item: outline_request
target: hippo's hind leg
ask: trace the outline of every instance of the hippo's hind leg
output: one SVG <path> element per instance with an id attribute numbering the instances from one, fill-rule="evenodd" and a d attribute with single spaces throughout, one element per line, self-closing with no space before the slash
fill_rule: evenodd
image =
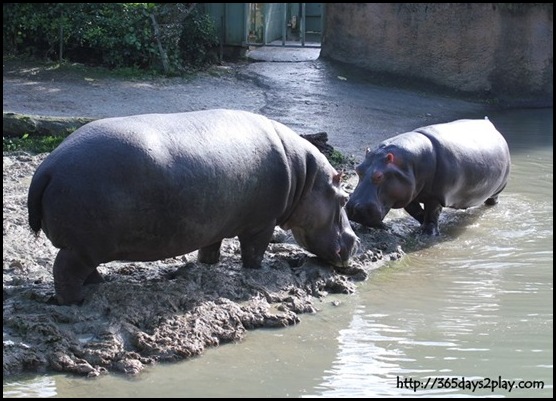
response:
<path id="1" fill-rule="evenodd" d="M 274 230 L 274 224 L 256 232 L 244 233 L 238 236 L 240 243 L 243 267 L 248 268 L 260 268 L 264 257 L 264 254 L 272 237 Z"/>
<path id="2" fill-rule="evenodd" d="M 425 208 L 424 220 L 421 226 L 421 230 L 426 234 L 431 235 L 439 235 L 438 222 L 440 214 L 442 210 L 442 205 L 437 201 L 429 201 L 424 204 Z"/>
<path id="3" fill-rule="evenodd" d="M 220 249 L 222 241 L 219 241 L 211 245 L 198 249 L 198 262 L 203 263 L 210 264 L 214 264 L 218 262 L 220 258 Z"/>
<path id="4" fill-rule="evenodd" d="M 487 199 L 484 201 L 485 205 L 489 206 L 493 206 L 497 204 L 498 202 L 498 198 L 500 193 L 505 189 L 506 185 L 505 183 L 498 191 Z"/>
<path id="5" fill-rule="evenodd" d="M 490 197 L 484 201 L 485 205 L 492 206 L 496 205 L 498 202 L 498 195 L 497 195 Z"/>
<path id="6" fill-rule="evenodd" d="M 86 281 L 90 283 L 98 279 L 100 275 L 96 269 L 96 264 L 74 251 L 74 250 L 62 248 L 58 253 L 54 263 L 53 271 L 55 288 L 57 301 L 59 305 L 80 304 L 83 300 L 83 286 Z"/>

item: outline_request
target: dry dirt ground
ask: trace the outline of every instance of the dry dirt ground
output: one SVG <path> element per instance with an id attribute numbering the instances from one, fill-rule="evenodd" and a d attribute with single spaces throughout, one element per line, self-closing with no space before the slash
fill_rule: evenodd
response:
<path id="1" fill-rule="evenodd" d="M 58 371 L 90 376 L 115 372 L 136 374 L 149 364 L 182 360 L 202 353 L 207 348 L 228 342 L 241 341 L 248 330 L 264 327 L 282 327 L 302 323 L 300 315 L 317 312 L 325 304 L 328 293 L 350 293 L 357 290 L 357 282 L 368 279 L 370 271 L 402 255 L 402 239 L 392 232 L 353 227 L 361 240 L 361 250 L 352 260 L 350 269 L 339 271 L 323 264 L 296 245 L 289 233 L 277 229 L 273 242 L 269 245 L 261 270 L 242 269 L 240 261 L 239 244 L 236 239 L 228 239 L 223 243 L 221 261 L 218 265 L 204 265 L 196 262 L 196 252 L 175 258 L 147 263 L 112 262 L 99 267 L 107 282 L 88 286 L 84 304 L 80 306 L 57 306 L 49 302 L 54 293 L 52 266 L 57 251 L 43 234 L 35 238 L 28 226 L 26 200 L 28 187 L 33 173 L 46 154 L 34 155 L 21 152 L 3 152 L 3 325 L 4 332 L 3 365 L 4 377 L 22 372 Z M 349 175 L 345 185 L 348 192 L 354 188 L 354 177 Z M 118 92 L 118 85 L 105 85 L 106 93 Z M 206 76 L 207 85 L 222 87 L 222 80 L 213 82 Z M 48 98 L 40 99 L 23 99 L 19 102 L 49 102 Z M 89 106 L 96 101 L 84 97 L 81 101 Z M 236 91 L 249 91 L 248 87 L 238 84 Z M 67 106 L 78 108 L 72 101 Z M 161 89 L 153 86 L 153 93 Z M 64 85 L 59 79 L 56 86 Z"/>

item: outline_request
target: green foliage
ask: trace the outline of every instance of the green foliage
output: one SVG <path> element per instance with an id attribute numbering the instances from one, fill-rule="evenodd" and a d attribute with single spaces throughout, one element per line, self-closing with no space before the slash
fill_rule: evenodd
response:
<path id="1" fill-rule="evenodd" d="M 3 151 L 25 151 L 38 154 L 39 153 L 48 153 L 55 149 L 65 138 L 66 136 L 62 135 L 56 136 L 29 136 L 28 134 L 24 134 L 21 138 L 3 138 Z"/>
<path id="2" fill-rule="evenodd" d="M 217 62 L 217 56 L 216 49 L 219 43 L 217 29 L 209 15 L 200 13 L 195 9 L 188 18 L 184 22 L 182 31 L 180 37 L 179 45 L 182 60 L 188 65 L 195 67 L 202 67 L 209 64 L 213 64 Z"/>
<path id="3" fill-rule="evenodd" d="M 333 150 L 331 155 L 327 157 L 331 165 L 338 170 L 340 170 L 343 168 L 352 168 L 355 163 L 352 157 L 349 157 L 336 150 Z"/>
<path id="4" fill-rule="evenodd" d="M 152 70 L 162 70 L 166 73 L 177 73 L 215 61 L 208 56 L 210 48 L 218 45 L 218 40 L 212 20 L 208 16 L 194 11 L 196 3 L 3 3 L 3 34 L 4 54 L 10 54 L 59 61 L 64 60 L 109 68 Z M 185 53 L 182 45 L 184 34 L 188 39 Z"/>
<path id="5" fill-rule="evenodd" d="M 24 54 L 35 56 L 39 56 L 40 51 L 47 51 L 50 46 L 49 43 L 54 41 L 58 34 L 52 31 L 53 26 L 63 25 L 62 21 L 58 21 L 57 25 L 51 18 L 53 14 L 59 14 L 57 7 L 52 4 L 46 3 L 3 3 L 3 48 L 5 52 Z M 60 31 L 57 27 L 56 31 Z"/>

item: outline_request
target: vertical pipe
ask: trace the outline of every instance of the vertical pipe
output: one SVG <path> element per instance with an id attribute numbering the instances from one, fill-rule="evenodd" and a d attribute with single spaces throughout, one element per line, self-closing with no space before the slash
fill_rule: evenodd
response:
<path id="1" fill-rule="evenodd" d="M 326 10 L 326 3 L 321 3 L 321 7 L 320 34 L 320 39 L 319 44 L 322 49 L 322 44 L 324 40 L 325 19 L 326 15 L 325 16 Z"/>
<path id="2" fill-rule="evenodd" d="M 249 40 L 250 19 L 250 10 L 249 12 L 250 3 L 244 3 L 244 41 L 243 39 L 244 45 L 248 46 Z"/>
<path id="3" fill-rule="evenodd" d="M 282 46 L 285 46 L 286 42 L 287 28 L 287 4 L 289 3 L 283 3 L 282 25 Z"/>
<path id="4" fill-rule="evenodd" d="M 301 46 L 305 46 L 305 28 L 306 8 L 306 3 L 301 3 L 302 11 L 301 21 L 300 25 L 301 35 Z"/>

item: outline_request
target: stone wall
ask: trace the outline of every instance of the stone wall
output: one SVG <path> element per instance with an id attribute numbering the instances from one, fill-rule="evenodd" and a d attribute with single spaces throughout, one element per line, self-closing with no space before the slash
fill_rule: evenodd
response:
<path id="1" fill-rule="evenodd" d="M 326 3 L 321 57 L 356 65 L 374 72 L 415 79 L 458 91 L 489 96 L 487 97 L 522 99 L 527 101 L 552 105 L 553 87 L 553 3 L 547 3 L 419 3 Z"/>

